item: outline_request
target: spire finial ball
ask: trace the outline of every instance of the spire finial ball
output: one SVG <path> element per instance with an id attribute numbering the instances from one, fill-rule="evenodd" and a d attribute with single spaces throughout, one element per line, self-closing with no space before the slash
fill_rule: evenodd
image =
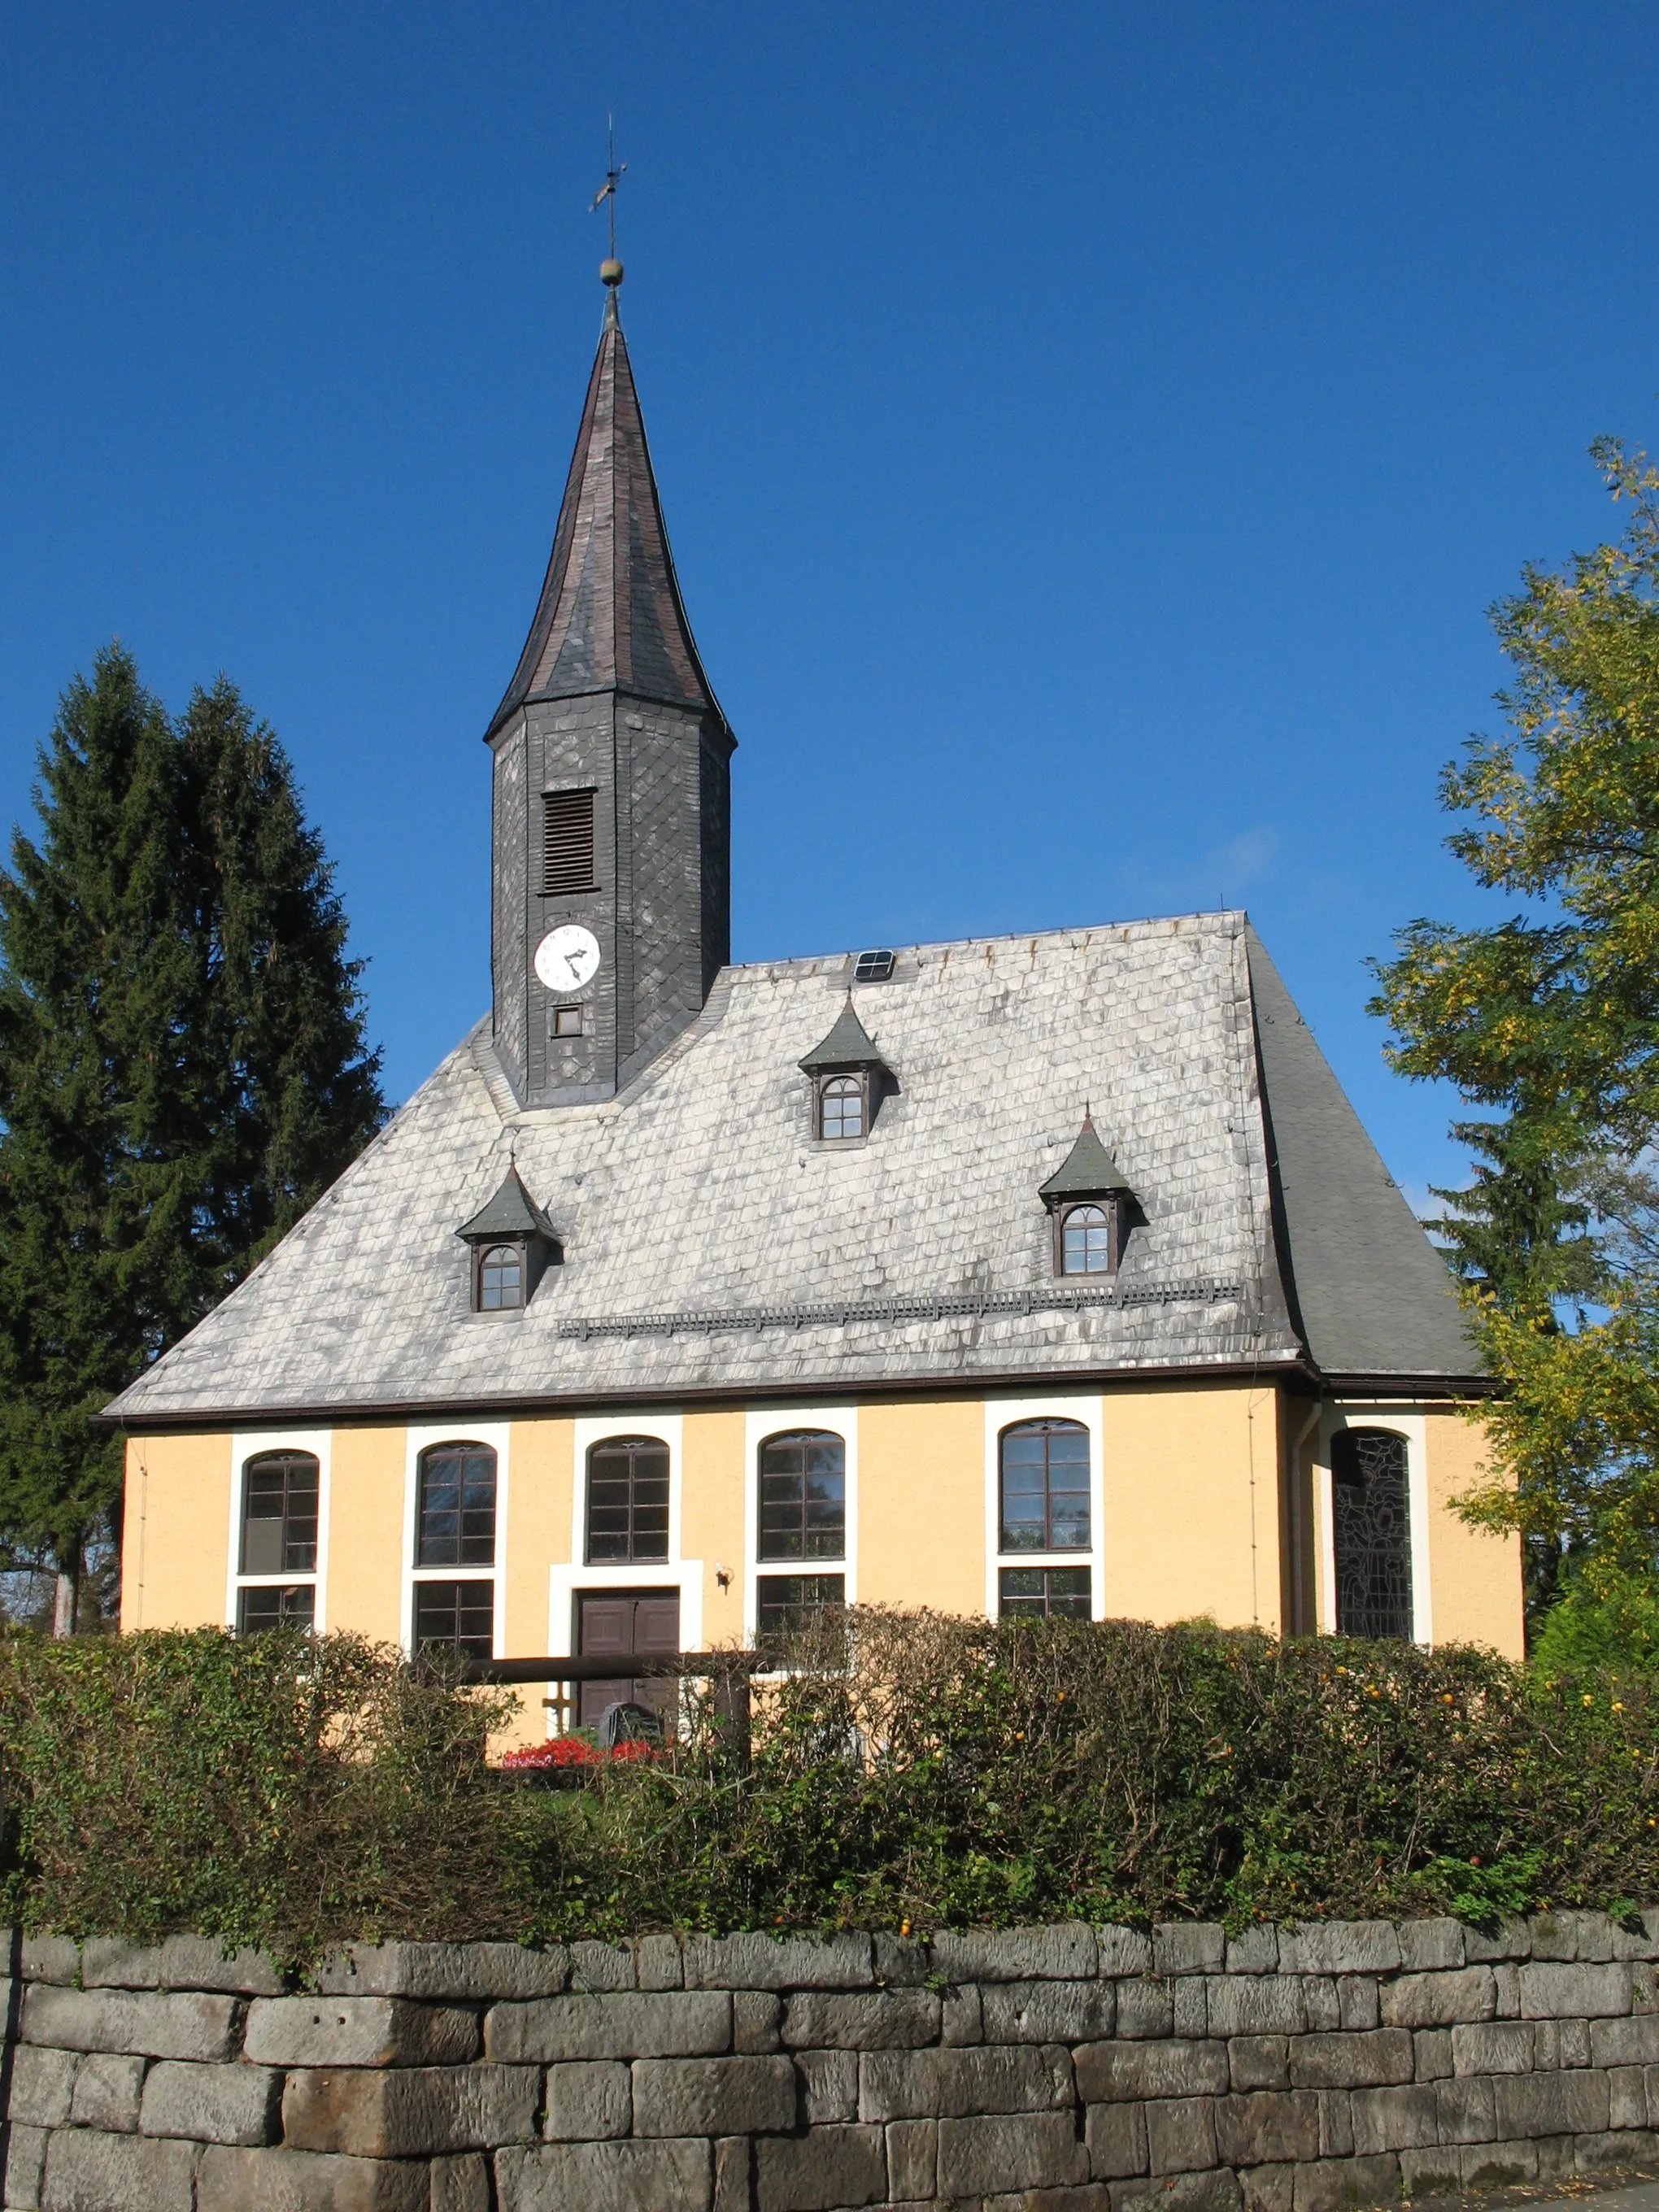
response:
<path id="1" fill-rule="evenodd" d="M 624 273 L 623 264 L 614 257 L 606 258 L 601 264 L 600 274 L 602 283 L 613 290 L 622 283 Z"/>

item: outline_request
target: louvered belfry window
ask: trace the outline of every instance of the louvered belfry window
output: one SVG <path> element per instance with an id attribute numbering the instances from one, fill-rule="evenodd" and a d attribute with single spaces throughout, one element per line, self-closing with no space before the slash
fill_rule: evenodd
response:
<path id="1" fill-rule="evenodd" d="M 544 796 L 543 896 L 554 896 L 594 889 L 594 792 L 590 790 L 546 793 Z"/>

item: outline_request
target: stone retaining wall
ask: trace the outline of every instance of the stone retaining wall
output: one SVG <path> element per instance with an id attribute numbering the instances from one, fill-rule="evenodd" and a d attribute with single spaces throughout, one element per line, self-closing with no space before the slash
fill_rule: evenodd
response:
<path id="1" fill-rule="evenodd" d="M 1595 1913 L 1561 1913 L 1480 1933 L 1448 1920 L 1253 1928 L 1231 1938 L 1208 1924 L 936 1935 L 929 1944 L 890 1936 L 672 1938 L 536 1951 L 505 1945 L 357 1947 L 330 1960 L 306 1990 L 288 1986 L 264 1958 L 183 1937 L 148 1951 L 112 1942 L 15 1943 L 4 2205 L 31 2212 L 842 2212 L 842 2208 L 951 2206 L 990 2212 L 1323 2212 L 1495 2183 L 1659 2166 L 1659 1909 L 1625 1929 Z"/>

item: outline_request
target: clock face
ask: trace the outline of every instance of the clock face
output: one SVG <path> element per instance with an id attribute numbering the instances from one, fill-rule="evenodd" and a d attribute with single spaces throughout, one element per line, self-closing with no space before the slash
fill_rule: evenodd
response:
<path id="1" fill-rule="evenodd" d="M 534 962 L 537 976 L 550 991 L 569 992 L 583 988 L 599 971 L 602 957 L 599 944 L 589 929 L 568 923 L 552 929 L 538 945 Z"/>

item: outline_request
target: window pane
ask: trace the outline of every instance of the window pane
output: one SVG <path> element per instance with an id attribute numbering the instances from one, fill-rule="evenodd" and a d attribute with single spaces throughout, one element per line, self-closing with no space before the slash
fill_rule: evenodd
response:
<path id="1" fill-rule="evenodd" d="M 1022 1424 L 1004 1432 L 1000 1439 L 1000 1549 L 1003 1552 L 1087 1550 L 1091 1541 L 1091 1485 L 1088 1431 L 1081 1425 L 1059 1420 Z"/>
<path id="2" fill-rule="evenodd" d="M 1045 1569 L 1002 1570 L 1000 1575 L 1000 1614 L 1005 1618 L 1065 1617 L 1088 1620 L 1091 1615 L 1091 1587 L 1090 1569 Z"/>
<path id="3" fill-rule="evenodd" d="M 1095 1205 L 1073 1207 L 1065 1216 L 1062 1231 L 1063 1272 L 1066 1274 L 1104 1273 L 1109 1270 L 1109 1220 L 1103 1210 Z"/>
<path id="4" fill-rule="evenodd" d="M 240 1571 L 250 1574 L 308 1573 L 315 1571 L 318 1535 L 319 1470 L 317 1460 L 307 1453 L 268 1454 L 248 1462 L 245 1473 L 244 1510 Z"/>
<path id="5" fill-rule="evenodd" d="M 826 1084 L 822 1093 L 821 1134 L 826 1139 L 846 1139 L 863 1135 L 863 1084 L 856 1079 L 837 1078 Z"/>
<path id="6" fill-rule="evenodd" d="M 241 1636 L 267 1631 L 285 1624 L 311 1626 L 314 1617 L 314 1588 L 308 1584 L 244 1589 L 239 1593 L 237 1632 Z"/>
<path id="7" fill-rule="evenodd" d="M 494 1564 L 495 1533 L 495 1456 L 493 1450 L 473 1444 L 436 1449 L 423 1455 L 421 1464 L 420 1510 L 416 1564 L 422 1565 L 489 1565 Z"/>
<path id="8" fill-rule="evenodd" d="M 587 1560 L 591 1563 L 633 1560 L 660 1563 L 668 1558 L 669 1511 L 669 1456 L 666 1446 L 656 1439 L 617 1438 L 592 1448 L 588 1464 Z"/>
<path id="9" fill-rule="evenodd" d="M 763 1559 L 836 1559 L 845 1556 L 845 1449 L 842 1438 L 830 1432 L 801 1432 L 770 1438 L 761 1447 L 758 1556 Z"/>
<path id="10" fill-rule="evenodd" d="M 487 1660 L 493 1655 L 493 1583 L 489 1581 L 420 1582 L 415 1585 L 414 1644 L 416 1650 L 431 1646 L 452 1649 L 471 1657 Z"/>
<path id="11" fill-rule="evenodd" d="M 844 1579 L 843 1576 L 763 1577 L 757 1581 L 759 1632 L 762 1635 L 783 1632 L 803 1625 L 823 1612 L 841 1607 L 844 1601 Z"/>
<path id="12" fill-rule="evenodd" d="M 1410 1638 L 1413 1632 L 1411 1548 L 1406 1441 L 1397 1432 L 1361 1429 L 1339 1431 L 1333 1440 L 1332 1464 L 1338 1632 L 1358 1637 Z"/>
<path id="13" fill-rule="evenodd" d="M 496 1247 L 486 1251 L 480 1263 L 480 1310 L 490 1311 L 517 1309 L 523 1305 L 523 1276 L 520 1255 L 516 1247 Z"/>

